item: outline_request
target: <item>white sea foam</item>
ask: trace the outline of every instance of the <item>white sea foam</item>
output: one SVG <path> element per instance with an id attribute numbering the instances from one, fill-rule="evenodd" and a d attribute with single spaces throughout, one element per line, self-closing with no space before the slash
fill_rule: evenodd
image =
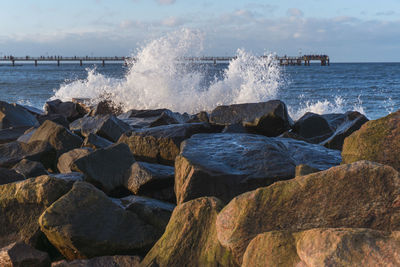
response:
<path id="1" fill-rule="evenodd" d="M 63 84 L 55 93 L 53 99 L 57 98 L 66 101 L 76 98 L 89 98 L 95 101 L 100 101 L 105 95 L 116 103 L 122 104 L 125 109 L 143 109 L 168 108 L 174 111 L 194 113 L 203 110 L 211 110 L 218 105 L 240 103 L 267 101 L 276 98 L 281 84 L 281 71 L 272 54 L 262 57 L 258 57 L 241 49 L 237 50 L 236 58 L 230 62 L 228 67 L 224 72 L 221 78 L 216 78 L 204 88 L 204 82 L 207 77 L 203 71 L 194 69 L 181 59 L 186 56 L 198 55 L 201 51 L 203 35 L 199 32 L 184 29 L 150 42 L 133 55 L 137 60 L 131 63 L 129 70 L 123 79 L 115 79 L 106 77 L 93 70 L 89 70 L 87 79 Z"/>

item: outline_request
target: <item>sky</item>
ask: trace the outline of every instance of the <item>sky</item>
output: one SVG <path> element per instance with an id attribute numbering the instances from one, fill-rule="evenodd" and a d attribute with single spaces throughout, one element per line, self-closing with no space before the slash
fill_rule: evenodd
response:
<path id="1" fill-rule="evenodd" d="M 0 56 L 8 55 L 21 56 L 59 55 L 66 56 L 127 56 L 150 40 L 184 28 L 200 31 L 204 34 L 204 46 L 203 55 L 218 56 L 232 56 L 239 47 L 257 54 L 273 52 L 279 55 L 294 55 L 314 53 L 328 54 L 333 62 L 400 62 L 400 0 L 382 0 L 378 1 L 360 0 L 265 0 L 261 1 L 253 0 L 117 0 L 0 0 L 1 13 L 0 20 Z"/>

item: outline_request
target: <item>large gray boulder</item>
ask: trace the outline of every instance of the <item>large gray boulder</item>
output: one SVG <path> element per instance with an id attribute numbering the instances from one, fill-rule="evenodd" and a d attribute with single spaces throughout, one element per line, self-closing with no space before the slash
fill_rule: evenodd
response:
<path id="1" fill-rule="evenodd" d="M 187 114 L 182 114 L 166 109 L 157 109 L 155 110 L 131 110 L 118 116 L 118 118 L 124 121 L 134 128 L 147 128 L 159 126 L 164 125 L 186 123 L 191 117 Z"/>
<path id="2" fill-rule="evenodd" d="M 293 123 L 287 111 L 286 105 L 281 100 L 273 100 L 266 102 L 254 103 L 238 104 L 216 107 L 211 113 L 209 119 L 211 123 L 222 125 L 241 124 L 250 130 L 268 136 L 277 136 L 290 129 L 291 124 Z"/>
<path id="3" fill-rule="evenodd" d="M 43 164 L 37 161 L 32 161 L 25 159 L 23 159 L 13 167 L 13 170 L 20 174 L 25 178 L 28 178 L 35 177 L 48 174 L 48 173 Z"/>
<path id="4" fill-rule="evenodd" d="M 68 173 L 72 171 L 71 168 L 74 161 L 78 159 L 91 153 L 94 150 L 87 148 L 78 148 L 71 150 L 61 155 L 58 159 L 57 168 L 60 173 Z"/>
<path id="5" fill-rule="evenodd" d="M 52 244 L 69 260 L 108 255 L 143 255 L 148 251 L 161 235 L 163 230 L 145 222 L 134 212 L 125 210 L 122 206 L 118 204 L 92 185 L 85 182 L 75 182 L 72 189 L 66 194 L 44 211 L 39 220 L 40 227 Z"/>
<path id="6" fill-rule="evenodd" d="M 15 242 L 1 249 L 0 250 L 0 266 L 7 267 L 50 267 L 51 263 L 49 256 L 46 252 L 39 251 L 26 244 L 22 242 Z"/>
<path id="7" fill-rule="evenodd" d="M 54 114 L 60 115 L 67 119 L 69 121 L 73 121 L 85 115 L 85 111 L 78 103 L 69 101 L 65 102 L 60 101 L 62 100 L 57 99 L 55 100 L 49 101 L 45 103 L 44 110 L 45 110 L 47 115 L 56 115 Z"/>
<path id="8" fill-rule="evenodd" d="M 104 138 L 94 134 L 90 133 L 84 140 L 83 144 L 82 146 L 94 149 L 103 148 L 105 148 L 113 144 L 112 142 Z"/>
<path id="9" fill-rule="evenodd" d="M 26 179 L 25 178 L 24 176 L 14 170 L 0 167 L 0 185 L 6 184 L 22 180 Z"/>
<path id="10" fill-rule="evenodd" d="M 27 127 L 38 126 L 39 124 L 36 118 L 24 108 L 17 104 L 10 104 L 4 101 L 0 101 L 0 129 L 12 128 L 21 127 Z"/>
<path id="11" fill-rule="evenodd" d="M 29 129 L 31 127 L 22 126 L 24 127 L 10 128 L 4 129 L 0 129 L 0 144 L 8 143 L 16 140 L 25 133 L 25 131 Z"/>
<path id="12" fill-rule="evenodd" d="M 181 151 L 175 162 L 175 191 L 178 204 L 201 196 L 215 196 L 227 203 L 234 197 L 244 192 L 269 185 L 276 181 L 289 179 L 295 177 L 295 167 L 300 164 L 307 164 L 312 167 L 320 169 L 325 169 L 341 163 L 340 151 L 330 150 L 323 147 L 296 140 L 281 138 L 269 138 L 264 136 L 251 134 L 196 134 L 182 144 Z"/>

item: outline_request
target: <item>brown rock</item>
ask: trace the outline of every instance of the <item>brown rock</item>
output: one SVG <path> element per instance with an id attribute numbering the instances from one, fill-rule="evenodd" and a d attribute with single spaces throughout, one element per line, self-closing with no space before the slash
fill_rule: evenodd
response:
<path id="1" fill-rule="evenodd" d="M 299 232 L 277 231 L 269 232 L 257 235 L 250 243 L 246 250 L 243 261 L 242 267 L 259 266 L 347 266 L 400 266 L 400 236 L 398 231 L 391 234 L 384 232 L 369 229 L 349 228 L 318 228 Z"/>
<path id="2" fill-rule="evenodd" d="M 118 255 L 115 256 L 107 256 L 97 257 L 89 259 L 79 260 L 75 260 L 68 262 L 64 260 L 62 261 L 56 262 L 51 265 L 53 267 L 112 267 L 139 267 L 140 262 L 142 258 L 138 256 Z"/>
<path id="3" fill-rule="evenodd" d="M 26 179 L 23 177 L 25 176 L 23 176 L 14 170 L 12 170 L 5 168 L 1 168 L 0 166 L 0 185 L 6 184 L 22 180 Z"/>
<path id="4" fill-rule="evenodd" d="M 219 214 L 216 222 L 218 239 L 223 246 L 231 250 L 234 254 L 238 263 L 241 263 L 244 252 L 251 239 L 260 233 L 277 230 L 285 230 L 296 231 L 313 228 L 328 227 L 338 227 L 369 228 L 386 231 L 400 230 L 400 174 L 391 167 L 365 161 L 361 161 L 353 164 L 334 167 L 327 170 L 305 176 L 300 176 L 291 180 L 278 182 L 270 186 L 245 193 L 233 199 Z"/>
<path id="5" fill-rule="evenodd" d="M 50 267 L 51 262 L 49 257 L 47 253 L 37 250 L 22 242 L 14 243 L 0 249 L 0 266 L 5 267 Z"/>
<path id="6" fill-rule="evenodd" d="M 60 173 L 68 173 L 72 171 L 71 168 L 74 161 L 78 159 L 91 153 L 92 151 L 91 149 L 87 148 L 77 148 L 69 151 L 61 155 L 58 160 L 57 167 Z"/>
<path id="7" fill-rule="evenodd" d="M 297 165 L 295 171 L 295 175 L 296 177 L 299 176 L 307 175 L 313 173 L 322 171 L 316 168 L 311 167 L 305 164 L 299 164 L 301 165 Z"/>
<path id="8" fill-rule="evenodd" d="M 85 139 L 82 146 L 92 148 L 92 149 L 105 148 L 113 144 L 113 143 L 106 139 L 94 134 L 90 133 Z"/>

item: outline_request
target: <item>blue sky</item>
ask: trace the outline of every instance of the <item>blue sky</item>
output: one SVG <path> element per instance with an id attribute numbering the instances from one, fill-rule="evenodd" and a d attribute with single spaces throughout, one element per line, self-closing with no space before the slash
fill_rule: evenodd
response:
<path id="1" fill-rule="evenodd" d="M 0 35 L 0 56 L 9 55 L 47 55 L 128 55 L 140 45 L 147 41 L 183 27 L 203 31 L 205 36 L 204 55 L 233 55 L 237 48 L 243 48 L 258 54 L 269 51 L 279 54 L 296 55 L 300 53 L 326 53 L 336 62 L 400 61 L 400 0 L 363 1 L 359 0 L 337 0 L 333 1 L 319 0 L 272 0 L 268 1 L 218 0 L 73 0 L 1 0 Z"/>

